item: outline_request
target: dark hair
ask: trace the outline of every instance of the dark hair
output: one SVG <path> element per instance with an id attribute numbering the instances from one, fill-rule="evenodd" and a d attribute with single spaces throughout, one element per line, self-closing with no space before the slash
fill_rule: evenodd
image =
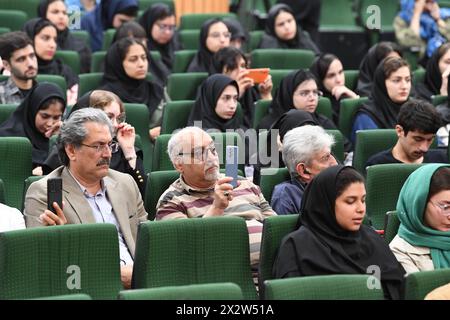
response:
<path id="1" fill-rule="evenodd" d="M 128 16 L 133 17 L 137 16 L 138 10 L 138 6 L 132 5 L 129 6 L 115 12 L 115 14 L 123 14 Z"/>
<path id="2" fill-rule="evenodd" d="M 450 49 L 450 42 L 449 44 L 448 42 L 443 44 L 436 50 L 438 51 L 438 55 L 439 59 L 437 60 L 440 60 Z"/>
<path id="3" fill-rule="evenodd" d="M 163 3 L 156 3 L 158 4 L 153 4 L 150 8 L 150 10 L 155 10 L 156 7 L 158 9 L 157 14 L 157 18 L 156 16 L 155 22 L 158 20 L 162 20 L 168 17 L 175 16 L 175 14 L 172 8 L 169 6 Z"/>
<path id="4" fill-rule="evenodd" d="M 317 57 L 313 64 L 314 68 L 311 68 L 313 72 L 320 82 L 323 82 L 324 78 L 325 78 L 329 68 L 331 64 L 334 60 L 340 60 L 337 56 L 331 53 L 324 53 L 326 54 L 322 54 Z"/>
<path id="5" fill-rule="evenodd" d="M 442 121 L 440 116 L 435 107 L 430 103 L 426 101 L 417 99 L 410 99 L 401 106 L 397 119 L 397 124 L 402 126 L 405 136 L 406 136 L 409 131 L 415 131 L 417 130 L 425 134 L 435 134 L 442 125 Z"/>
<path id="6" fill-rule="evenodd" d="M 214 54 L 213 61 L 214 70 L 218 73 L 222 73 L 225 66 L 229 70 L 233 70 L 239 67 L 238 62 L 239 57 L 242 57 L 247 66 L 248 60 L 245 54 L 241 50 L 231 46 L 220 49 Z"/>
<path id="7" fill-rule="evenodd" d="M 385 58 L 386 58 L 388 54 L 395 51 L 396 52 L 401 56 L 403 56 L 403 54 L 399 45 L 393 42 L 383 41 L 385 42 L 382 42 L 378 43 L 375 49 L 375 56 L 377 61 L 381 61 Z"/>
<path id="8" fill-rule="evenodd" d="M 140 40 L 134 38 L 128 37 L 121 39 L 117 41 L 117 47 L 119 52 L 119 56 L 122 62 L 125 58 L 129 50 L 130 46 L 137 44 L 141 45 L 146 53 L 148 54 L 147 48 L 145 46 Z"/>
<path id="9" fill-rule="evenodd" d="M 143 27 L 138 23 L 134 21 L 128 21 L 130 22 L 123 23 L 116 31 L 112 43 L 124 38 L 129 37 L 140 39 L 146 39 L 147 35 Z"/>
<path id="10" fill-rule="evenodd" d="M 394 57 L 387 57 L 380 63 L 383 63 L 383 67 L 384 75 L 385 79 L 389 78 L 392 73 L 397 71 L 398 70 L 402 67 L 407 66 L 410 70 L 410 67 L 407 61 L 402 58 Z"/>
<path id="11" fill-rule="evenodd" d="M 318 81 L 316 77 L 312 72 L 307 69 L 301 69 L 300 71 L 299 69 L 297 76 L 295 77 L 298 82 L 297 82 L 298 84 L 296 88 L 294 88 L 294 90 L 300 85 L 304 82 L 310 80 L 314 80 L 316 83 L 317 85 Z"/>
<path id="12" fill-rule="evenodd" d="M 441 167 L 435 171 L 432 177 L 430 182 L 430 186 L 428 196 L 428 200 L 433 196 L 438 193 L 444 190 L 450 190 L 450 167 Z"/>
<path id="13" fill-rule="evenodd" d="M 44 101 L 39 108 L 39 110 L 46 110 L 50 105 L 55 103 L 59 103 L 64 107 L 65 102 L 59 98 L 51 98 L 49 99 Z"/>
<path id="14" fill-rule="evenodd" d="M 364 178 L 355 168 L 351 167 L 344 167 L 338 174 L 336 177 L 336 198 L 343 194 L 346 189 L 353 183 L 363 183 L 363 185 L 365 181 Z"/>
<path id="15" fill-rule="evenodd" d="M 33 46 L 32 42 L 25 32 L 21 31 L 13 31 L 15 32 L 10 32 L 0 35 L 0 54 L 1 58 L 9 62 L 11 57 L 15 51 L 25 48 L 29 45 Z"/>
<path id="16" fill-rule="evenodd" d="M 67 5 L 64 0 L 41 0 L 37 8 L 37 16 L 42 18 L 46 18 L 49 5 L 55 2 L 61 1 L 66 7 L 67 9 Z"/>

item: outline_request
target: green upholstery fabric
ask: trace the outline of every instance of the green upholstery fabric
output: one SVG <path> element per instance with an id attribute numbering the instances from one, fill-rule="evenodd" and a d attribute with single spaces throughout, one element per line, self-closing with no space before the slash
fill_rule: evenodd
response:
<path id="1" fill-rule="evenodd" d="M 178 101 L 172 101 L 167 103 L 164 108 L 163 111 L 161 130 L 161 134 L 172 134 L 174 130 L 183 128 L 187 126 L 188 119 L 192 108 L 194 104 L 194 100 L 180 100 Z"/>
<path id="2" fill-rule="evenodd" d="M 0 9 L 0 16 L 1 26 L 9 28 L 12 31 L 21 31 L 23 26 L 26 22 L 28 19 L 28 17 L 26 13 L 20 10 L 19 10 Z"/>
<path id="3" fill-rule="evenodd" d="M 349 30 L 358 29 L 358 28 L 352 8 L 352 2 L 348 0 L 335 0 L 331 1 L 323 1 L 321 6 L 320 25 L 321 28 L 332 28 L 342 30 L 342 29 Z"/>
<path id="4" fill-rule="evenodd" d="M 198 50 L 178 50 L 180 51 L 175 51 L 175 55 L 173 69 L 173 73 L 181 73 L 186 72 L 187 69 L 191 61 L 195 55 L 197 51 Z"/>
<path id="5" fill-rule="evenodd" d="M 265 199 L 270 203 L 274 187 L 278 184 L 290 180 L 290 175 L 287 168 L 262 168 L 261 171 L 260 185 L 261 191 Z"/>
<path id="6" fill-rule="evenodd" d="M 441 104 L 446 103 L 448 98 L 447 96 L 439 95 L 433 95 L 432 98 L 432 104 L 435 106 L 437 106 Z"/>
<path id="7" fill-rule="evenodd" d="M 154 151 L 153 155 L 152 172 L 170 170 L 174 170 L 174 168 L 167 152 L 168 141 L 170 140 L 171 134 L 161 134 L 156 138 L 155 143 Z"/>
<path id="8" fill-rule="evenodd" d="M 254 31 L 250 31 L 249 34 L 249 42 L 247 47 L 247 51 L 250 52 L 258 48 L 264 33 L 264 31 L 262 30 L 256 30 Z"/>
<path id="9" fill-rule="evenodd" d="M 199 41 L 200 33 L 200 29 L 189 29 L 185 30 L 180 30 L 179 35 L 179 37 L 184 49 L 191 50 L 198 50 L 200 45 L 200 39 Z"/>
<path id="10" fill-rule="evenodd" d="M 262 68 L 285 69 L 290 69 L 288 70 L 296 69 L 309 68 L 314 60 L 314 52 L 310 50 L 298 49 L 256 49 L 252 51 L 252 68 Z"/>
<path id="11" fill-rule="evenodd" d="M 0 179 L 0 203 L 5 204 L 5 188 L 3 180 Z"/>
<path id="12" fill-rule="evenodd" d="M 421 165 L 419 164 L 382 164 L 378 165 L 370 166 L 367 171 L 366 186 L 366 211 L 371 219 L 373 224 L 376 229 L 380 229 L 384 228 L 384 221 L 386 212 L 391 211 L 396 209 L 397 202 L 400 191 L 404 183 L 411 173 Z"/>
<path id="13" fill-rule="evenodd" d="M 175 180 L 179 178 L 180 174 L 177 170 L 166 170 L 164 171 L 157 171 L 149 173 L 146 190 L 144 202 L 145 209 L 148 214 L 148 220 L 154 220 L 156 213 L 156 206 L 160 197 L 169 187 Z"/>
<path id="14" fill-rule="evenodd" d="M 139 11 L 140 10 L 145 10 L 151 6 L 156 3 L 162 3 L 166 4 L 173 9 L 174 9 L 174 0 L 138 0 Z"/>
<path id="15" fill-rule="evenodd" d="M 29 187 L 32 183 L 41 179 L 46 176 L 44 175 L 42 176 L 30 176 L 24 180 L 23 189 L 23 199 L 25 199 L 25 196 L 27 191 Z M 24 210 L 24 203 L 23 203 L 20 209 L 22 213 Z"/>
<path id="16" fill-rule="evenodd" d="M 70 30 L 71 34 L 76 38 L 80 39 L 85 42 L 85 43 L 90 49 L 90 34 L 85 30 Z"/>
<path id="17" fill-rule="evenodd" d="M 103 74 L 102 72 L 94 72 L 90 73 L 80 74 L 79 77 L 80 81 L 79 86 L 78 97 L 82 96 L 86 93 L 92 90 L 99 88 L 102 80 Z"/>
<path id="18" fill-rule="evenodd" d="M 181 286 L 173 286 L 145 289 L 141 289 L 122 291 L 119 294 L 119 299 L 124 300 L 243 300 L 242 289 L 236 283 L 212 283 L 210 284 L 201 284 Z"/>
<path id="19" fill-rule="evenodd" d="M 58 75 L 44 74 L 38 74 L 36 78 L 36 81 L 39 83 L 44 82 L 48 82 L 53 83 L 59 86 L 62 90 L 64 94 L 64 96 L 66 95 L 67 87 L 67 85 L 64 77 Z"/>
<path id="20" fill-rule="evenodd" d="M 328 275 L 326 276 L 316 276 L 300 277 L 271 280 L 266 281 L 266 296 L 268 300 L 383 300 L 383 289 L 370 289 L 367 285 L 371 280 L 369 275 Z"/>
<path id="21" fill-rule="evenodd" d="M 330 99 L 326 97 L 320 97 L 316 110 L 316 112 L 325 116 L 331 120 L 332 120 L 333 116 L 333 112 Z"/>
<path id="22" fill-rule="evenodd" d="M 350 139 L 350 136 L 353 123 L 353 118 L 360 106 L 369 100 L 366 96 L 361 98 L 353 99 L 344 99 L 340 101 L 339 123 L 338 126 L 340 130 L 346 137 Z"/>
<path id="23" fill-rule="evenodd" d="M 287 234 L 295 230 L 299 214 L 293 214 L 291 215 L 284 215 L 269 217 L 264 220 L 260 254 L 259 277 L 258 281 L 259 285 L 259 292 L 260 296 L 265 298 L 264 291 L 265 290 L 264 285 L 265 281 L 273 278 L 272 273 L 273 264 L 282 240 Z"/>
<path id="24" fill-rule="evenodd" d="M 5 185 L 5 201 L 7 205 L 14 207 L 20 210 L 22 209 L 24 199 L 22 195 L 24 180 L 32 174 L 32 146 L 29 140 L 23 137 L 0 137 L 0 154 L 2 158 L 2 162 L 0 168 L 0 179 L 2 179 Z"/>
<path id="25" fill-rule="evenodd" d="M 111 45 L 116 31 L 116 29 L 108 29 L 104 31 L 103 32 L 103 36 L 102 51 L 107 51 Z"/>
<path id="26" fill-rule="evenodd" d="M 91 72 L 95 72 L 96 73 L 105 71 L 103 70 L 104 66 L 103 65 L 105 57 L 107 52 L 103 50 L 101 51 L 93 52 L 91 58 Z"/>
<path id="27" fill-rule="evenodd" d="M 340 130 L 326 129 L 325 131 L 330 134 L 335 138 L 335 143 L 332 148 L 332 151 L 337 160 L 341 162 L 342 164 L 345 159 L 344 156 L 344 137 Z"/>
<path id="28" fill-rule="evenodd" d="M 351 90 L 355 90 L 357 86 L 357 83 L 359 75 L 359 70 L 344 70 L 345 82 L 346 87 L 347 87 Z"/>
<path id="29" fill-rule="evenodd" d="M 55 54 L 55 58 L 59 58 L 62 62 L 70 67 L 75 74 L 80 74 L 80 68 L 81 64 L 80 57 L 79 53 L 77 51 L 65 50 L 57 50 Z"/>
<path id="30" fill-rule="evenodd" d="M 414 85 L 415 85 L 422 82 L 423 84 L 425 77 L 425 70 L 424 68 L 420 68 L 415 70 L 412 72 L 412 81 Z"/>
<path id="31" fill-rule="evenodd" d="M 85 294 L 70 294 L 66 295 L 52 296 L 46 297 L 36 298 L 32 300 L 92 300 L 92 299 L 89 295 Z"/>
<path id="32" fill-rule="evenodd" d="M 417 272 L 409 274 L 406 278 L 405 293 L 405 300 L 423 300 L 428 293 L 437 288 L 444 285 L 450 283 L 450 269 L 437 269 L 439 270 Z"/>
<path id="33" fill-rule="evenodd" d="M 168 78 L 167 88 L 168 94 L 172 100 L 195 100 L 197 96 L 197 92 L 199 87 L 208 76 L 208 73 L 172 73 Z"/>
<path id="34" fill-rule="evenodd" d="M 208 283 L 231 282 L 239 285 L 245 299 L 255 299 L 257 295 L 252 279 L 250 264 L 248 230 L 244 219 L 237 217 L 213 217 L 205 219 L 178 219 L 162 221 L 149 221 L 139 225 L 133 273 L 133 281 L 135 289 L 157 287 Z"/>
<path id="35" fill-rule="evenodd" d="M 37 12 L 36 8 L 37 8 L 40 2 L 40 0 L 28 0 L 24 1 L 12 0 L 0 0 L 0 9 L 15 10 L 19 10 L 24 11 L 27 15 L 28 19 L 33 19 L 31 18 L 37 17 Z M 18 30 L 21 30 L 21 26 L 20 29 Z"/>
<path id="36" fill-rule="evenodd" d="M 267 114 L 272 101 L 273 100 L 257 100 L 255 104 L 253 121 L 251 126 L 255 129 L 257 129 L 261 121 Z"/>
<path id="37" fill-rule="evenodd" d="M 13 112 L 17 109 L 18 105 L 19 104 L 1 104 L 0 107 L 0 124 L 7 120 Z"/>
<path id="38" fill-rule="evenodd" d="M 120 277 L 119 250 L 118 237 L 116 227 L 111 224 L 95 223 L 97 224 L 78 224 L 40 228 L 36 228 L 0 233 L 0 283 L 0 299 L 24 299 L 62 295 L 74 293 L 86 293 L 94 299 L 114 299 L 122 288 Z M 78 284 L 81 288 L 77 289 Z"/>
<path id="39" fill-rule="evenodd" d="M 272 69 L 270 70 L 270 74 L 272 77 L 272 84 L 273 82 L 272 95 L 274 96 L 278 87 L 279 87 L 281 80 L 288 74 L 294 70 L 290 69 L 286 69 L 288 70 L 282 69 Z"/>
<path id="40" fill-rule="evenodd" d="M 180 30 L 191 29 L 201 29 L 202 26 L 204 22 L 212 18 L 233 18 L 237 19 L 237 18 L 236 14 L 232 13 L 194 13 L 190 14 L 183 14 L 180 19 L 180 23 L 179 28 Z"/>
<path id="41" fill-rule="evenodd" d="M 398 217 L 398 212 L 396 211 L 389 211 L 386 213 L 385 220 L 384 235 L 384 239 L 388 245 L 391 242 L 397 234 L 400 225 L 400 221 Z"/>

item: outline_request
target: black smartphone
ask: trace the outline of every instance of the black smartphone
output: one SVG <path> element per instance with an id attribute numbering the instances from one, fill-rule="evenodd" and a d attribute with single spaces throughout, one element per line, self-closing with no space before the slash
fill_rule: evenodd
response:
<path id="1" fill-rule="evenodd" d="M 237 184 L 238 170 L 238 146 L 226 146 L 226 160 L 225 171 L 226 171 L 225 175 L 228 177 L 232 177 L 234 179 L 229 183 L 234 187 L 232 188 L 236 188 Z"/>
<path id="2" fill-rule="evenodd" d="M 49 178 L 47 181 L 47 204 L 48 210 L 52 211 L 55 215 L 56 214 L 55 210 L 52 205 L 55 201 L 62 209 L 62 179 L 60 178 Z"/>

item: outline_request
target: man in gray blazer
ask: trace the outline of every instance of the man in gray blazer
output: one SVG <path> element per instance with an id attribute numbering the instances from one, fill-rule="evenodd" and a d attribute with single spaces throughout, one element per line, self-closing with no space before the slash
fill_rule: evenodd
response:
<path id="1" fill-rule="evenodd" d="M 86 108 L 74 112 L 61 128 L 58 144 L 58 150 L 63 166 L 56 169 L 44 178 L 34 183 L 29 187 L 25 199 L 25 208 L 24 212 L 27 227 L 88 223 L 113 223 L 118 230 L 122 281 L 127 289 L 130 285 L 138 224 L 148 219 L 138 187 L 130 175 L 118 172 L 109 168 L 112 152 L 117 151 L 118 145 L 112 141 L 113 126 L 107 116 L 101 109 Z M 63 185 L 63 209 L 53 202 L 56 215 L 47 209 L 47 179 L 61 177 Z"/>

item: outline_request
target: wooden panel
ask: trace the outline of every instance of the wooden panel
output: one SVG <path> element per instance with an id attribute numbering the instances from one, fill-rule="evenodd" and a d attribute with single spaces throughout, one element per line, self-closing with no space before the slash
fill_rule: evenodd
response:
<path id="1" fill-rule="evenodd" d="M 188 13 L 229 13 L 229 0 L 175 0 L 175 10 L 177 22 L 177 25 L 179 25 L 181 15 Z"/>

